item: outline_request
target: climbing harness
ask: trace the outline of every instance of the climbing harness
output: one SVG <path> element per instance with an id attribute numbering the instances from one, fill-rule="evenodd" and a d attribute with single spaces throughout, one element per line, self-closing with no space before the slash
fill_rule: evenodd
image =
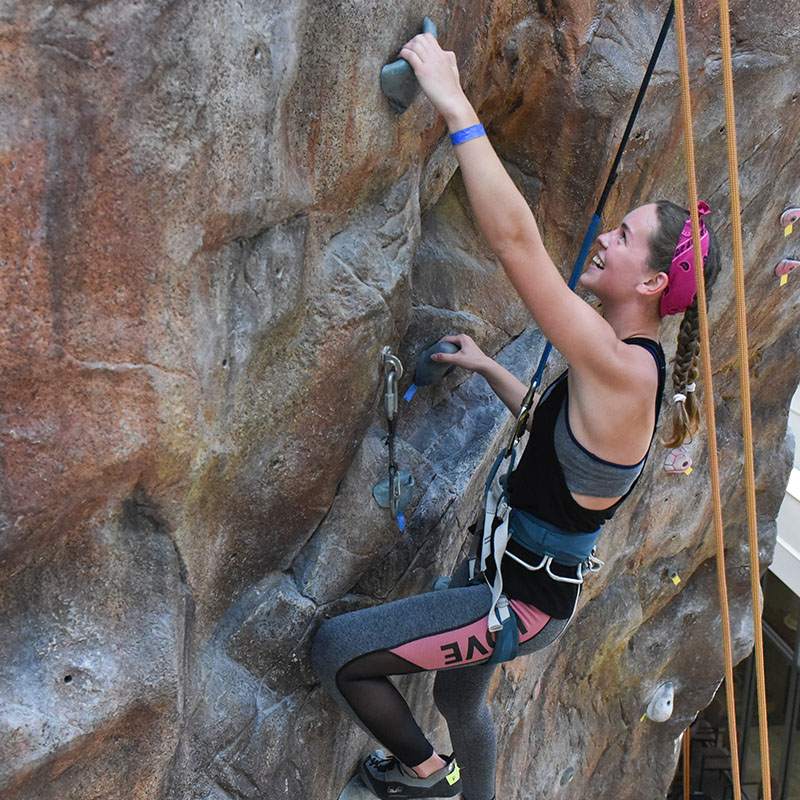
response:
<path id="1" fill-rule="evenodd" d="M 381 356 L 385 382 L 384 405 L 387 419 L 389 464 L 388 477 L 375 486 L 372 493 L 377 503 L 383 508 L 389 508 L 392 518 L 396 519 L 400 532 L 405 529 L 406 521 L 402 511 L 409 499 L 414 483 L 413 475 L 409 472 L 398 469 L 395 459 L 395 443 L 398 408 L 398 382 L 403 374 L 403 365 L 399 358 L 391 352 L 391 348 L 387 346 L 383 350 Z"/>
<path id="2" fill-rule="evenodd" d="M 516 449 L 526 429 L 536 393 L 552 350 L 552 344 L 547 341 L 523 401 L 507 445 L 495 460 L 486 483 L 484 503 L 484 519 L 482 536 L 475 555 L 470 562 L 470 576 L 474 579 L 484 572 L 491 553 L 495 564 L 495 577 L 492 583 L 492 602 L 489 614 L 489 630 L 497 633 L 496 649 L 512 649 L 501 640 L 513 633 L 516 639 L 516 629 L 508 622 L 513 613 L 502 593 L 501 561 L 506 554 L 533 572 L 542 569 L 556 581 L 583 584 L 585 570 L 596 571 L 604 563 L 594 556 L 594 547 L 599 531 L 584 535 L 562 531 L 516 509 L 511 510 L 506 493 L 507 483 L 516 463 Z M 569 289 L 574 290 L 598 230 L 602 214 L 612 188 L 618 176 L 618 169 L 674 15 L 675 3 L 671 2 L 641 84 L 597 207 L 588 227 L 568 282 Z M 540 556 L 541 561 L 533 566 L 505 551 L 509 539 L 513 539 Z M 578 566 L 576 579 L 560 576 L 550 569 L 553 562 Z"/>
<path id="3" fill-rule="evenodd" d="M 533 515 L 509 505 L 507 494 L 507 481 L 515 466 L 516 454 L 515 448 L 508 459 L 502 451 L 495 461 L 486 484 L 482 535 L 475 554 L 469 559 L 470 579 L 476 580 L 485 575 L 489 557 L 494 561 L 494 578 L 490 585 L 492 592 L 488 621 L 489 630 L 498 634 L 491 662 L 496 663 L 515 657 L 518 637 L 514 612 L 502 591 L 503 584 L 501 565 L 503 557 L 509 557 L 531 572 L 542 570 L 554 581 L 582 585 L 585 571 L 597 571 L 604 563 L 593 555 L 600 529 L 590 533 L 577 534 L 564 531 L 537 518 Z M 511 539 L 539 557 L 538 563 L 532 564 L 506 549 Z M 556 574 L 551 568 L 554 561 L 559 564 L 577 567 L 575 578 Z"/>

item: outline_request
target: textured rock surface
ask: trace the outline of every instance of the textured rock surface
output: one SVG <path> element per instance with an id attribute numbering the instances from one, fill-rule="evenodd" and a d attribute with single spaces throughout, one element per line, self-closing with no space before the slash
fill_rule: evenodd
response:
<path id="1" fill-rule="evenodd" d="M 0 231 L 2 382 L 0 522 L 0 796 L 3 800 L 85 798 L 213 800 L 334 797 L 368 743 L 317 686 L 308 664 L 309 640 L 322 616 L 417 591 L 454 564 L 478 500 L 487 460 L 509 421 L 482 381 L 455 374 L 403 408 L 397 456 L 417 477 L 407 532 L 401 536 L 369 494 L 386 469 L 378 355 L 387 343 L 410 365 L 420 348 L 447 331 L 467 330 L 521 375 L 531 368 L 542 341 L 474 231 L 442 124 L 423 100 L 397 119 L 379 94 L 377 72 L 428 12 L 460 60 L 462 76 L 498 149 L 539 217 L 550 250 L 566 272 L 594 204 L 658 29 L 664 3 L 541 0 L 536 4 L 481 0 L 458 6 L 364 3 L 0 1 Z M 547 652 L 498 670 L 492 696 L 501 735 L 501 797 L 566 797 L 563 781 L 574 770 L 569 796 L 658 798 L 670 781 L 679 733 L 711 697 L 722 674 L 706 460 L 698 447 L 691 478 L 667 476 L 654 455 L 641 487 L 602 537 L 607 568 L 593 578 L 571 631 Z M 773 267 L 788 250 L 776 220 L 785 203 L 799 201 L 797 84 L 800 23 L 789 0 L 738 7 L 733 18 L 762 556 L 770 558 L 775 519 L 790 461 L 785 418 L 800 368 L 797 279 L 779 291 Z M 724 279 L 711 302 L 715 377 L 736 653 L 741 658 L 751 643 L 732 291 Z M 685 196 L 674 41 L 669 41 L 606 212 L 609 222 L 654 196 Z M 727 181 L 716 3 L 700 0 L 689 8 L 699 179 L 726 244 Z M 676 715 L 664 726 L 639 721 L 650 694 L 665 679 L 677 683 Z M 444 735 L 424 677 L 402 684 L 439 741 Z M 671 566 L 683 577 L 678 588 L 665 576 Z"/>

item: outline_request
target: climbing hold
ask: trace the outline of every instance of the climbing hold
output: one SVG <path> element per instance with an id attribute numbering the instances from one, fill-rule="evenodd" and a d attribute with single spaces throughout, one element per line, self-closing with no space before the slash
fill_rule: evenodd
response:
<path id="1" fill-rule="evenodd" d="M 419 84 L 409 63 L 404 59 L 399 59 L 384 66 L 380 74 L 380 83 L 382 91 L 387 97 L 391 108 L 397 114 L 403 114 L 412 103 L 419 91 Z M 422 21 L 422 33 L 430 33 L 437 38 L 437 27 L 427 15 Z"/>
<path id="2" fill-rule="evenodd" d="M 562 786 L 566 785 L 572 781 L 574 777 L 575 773 L 574 767 L 570 766 L 564 772 L 561 777 L 560 783 Z"/>
<path id="3" fill-rule="evenodd" d="M 381 508 L 392 508 L 392 498 L 396 497 L 396 508 L 398 513 L 402 513 L 402 510 L 409 500 L 414 486 L 414 477 L 409 471 L 397 470 L 394 474 L 394 478 L 388 477 L 373 487 L 372 495 Z"/>
<path id="4" fill-rule="evenodd" d="M 780 261 L 775 270 L 776 275 L 780 277 L 780 285 L 782 286 L 786 284 L 788 280 L 788 275 L 792 273 L 800 264 L 800 260 L 789 258 L 785 258 Z"/>
<path id="5" fill-rule="evenodd" d="M 677 586 L 680 584 L 681 580 L 677 571 L 673 568 L 669 568 L 667 571 L 667 577 Z"/>
<path id="6" fill-rule="evenodd" d="M 655 691 L 646 709 L 645 716 L 650 718 L 653 722 L 666 722 L 671 716 L 673 711 L 675 687 L 672 682 L 666 682 L 658 687 Z"/>
<path id="7" fill-rule="evenodd" d="M 438 341 L 422 352 L 418 358 L 415 374 L 414 381 L 405 394 L 404 399 L 409 403 L 419 387 L 423 387 L 433 384 L 451 372 L 456 367 L 451 364 L 434 361 L 430 358 L 435 354 L 440 353 L 452 354 L 459 351 L 460 347 L 449 342 Z"/>
<path id="8" fill-rule="evenodd" d="M 800 220 L 800 208 L 796 207 L 787 207 L 782 213 L 780 219 L 781 226 L 784 230 L 784 236 L 789 236 L 792 232 L 794 223 Z"/>
<path id="9" fill-rule="evenodd" d="M 436 382 L 455 369 L 455 365 L 432 360 L 432 356 L 440 353 L 453 354 L 461 350 L 456 344 L 444 341 L 438 341 L 420 354 L 417 363 L 414 382 L 419 386 L 427 386 Z"/>
<path id="10" fill-rule="evenodd" d="M 667 455 L 665 459 L 664 466 L 665 471 L 671 474 L 691 474 L 692 470 L 692 460 L 686 447 L 682 446 L 672 449 Z"/>
<path id="11" fill-rule="evenodd" d="M 444 576 L 440 576 L 435 579 L 433 586 L 433 591 L 439 591 L 449 589 L 453 578 Z"/>
<path id="12" fill-rule="evenodd" d="M 375 795 L 364 783 L 359 769 L 356 773 L 348 782 L 339 796 L 338 800 L 374 800 Z M 379 749 L 374 751 L 373 755 L 380 760 L 385 760 L 386 754 Z"/>

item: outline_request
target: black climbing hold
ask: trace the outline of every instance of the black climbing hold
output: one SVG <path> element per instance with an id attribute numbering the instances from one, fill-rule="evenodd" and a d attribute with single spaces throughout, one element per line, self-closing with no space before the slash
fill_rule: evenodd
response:
<path id="1" fill-rule="evenodd" d="M 405 112 L 414 100 L 419 91 L 419 84 L 409 63 L 404 59 L 399 59 L 384 66 L 380 74 L 380 81 L 381 89 L 387 97 L 392 110 L 399 115 Z M 422 21 L 422 33 L 430 33 L 437 38 L 437 27 L 427 15 Z"/>
<path id="2" fill-rule="evenodd" d="M 444 353 L 452 354 L 458 352 L 460 348 L 456 345 L 449 342 L 439 341 L 421 353 L 417 362 L 414 383 L 420 387 L 431 385 L 441 379 L 455 368 L 455 365 L 431 360 L 433 354 Z"/>
<path id="3" fill-rule="evenodd" d="M 569 783 L 573 780 L 575 773 L 575 769 L 571 766 L 566 769 L 562 775 L 560 783 L 563 786 Z"/>

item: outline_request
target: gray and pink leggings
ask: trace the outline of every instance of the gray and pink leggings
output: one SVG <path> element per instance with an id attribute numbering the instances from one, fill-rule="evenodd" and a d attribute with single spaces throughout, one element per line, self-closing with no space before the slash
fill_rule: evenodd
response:
<path id="1" fill-rule="evenodd" d="M 417 724 L 404 699 L 387 676 L 439 669 L 434 686 L 434 701 L 447 722 L 451 740 L 461 772 L 463 796 L 469 800 L 490 800 L 495 796 L 496 738 L 493 721 L 485 698 L 495 665 L 486 663 L 493 650 L 493 635 L 488 632 L 487 617 L 492 595 L 487 584 L 466 585 L 466 565 L 458 570 L 449 589 L 431 592 L 334 617 L 323 624 L 313 639 L 312 664 L 326 689 L 355 720 L 407 766 L 416 766 L 432 756 L 433 748 Z M 520 630 L 519 656 L 527 655 L 551 644 L 564 630 L 569 620 L 555 620 L 533 607 L 511 599 Z"/>

